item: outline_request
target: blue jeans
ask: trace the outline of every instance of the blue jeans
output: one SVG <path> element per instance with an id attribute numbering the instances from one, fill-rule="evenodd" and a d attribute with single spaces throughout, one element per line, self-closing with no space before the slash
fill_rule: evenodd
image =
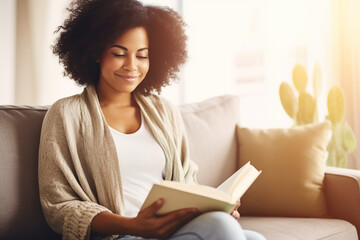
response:
<path id="1" fill-rule="evenodd" d="M 265 238 L 260 234 L 256 232 L 247 230 L 243 230 L 238 222 L 230 215 L 226 213 L 222 212 L 210 212 L 201 215 L 188 223 L 181 228 L 176 232 L 169 238 L 166 240 L 233 240 L 237 239 L 242 240 L 265 240 Z M 144 238 L 133 236 L 120 236 L 117 240 L 131 240 L 144 239 Z"/>

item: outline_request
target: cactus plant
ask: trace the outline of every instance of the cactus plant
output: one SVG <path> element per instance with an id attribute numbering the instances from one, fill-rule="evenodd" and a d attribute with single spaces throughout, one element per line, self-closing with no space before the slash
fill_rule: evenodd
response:
<path id="1" fill-rule="evenodd" d="M 296 89 L 299 93 L 301 93 L 305 92 L 308 79 L 307 80 L 307 75 L 306 70 L 302 65 L 298 64 L 294 67 L 293 72 L 293 83 Z"/>
<path id="2" fill-rule="evenodd" d="M 312 123 L 316 121 L 315 117 L 316 115 L 316 101 L 309 93 L 303 92 L 299 94 L 299 99 L 297 117 L 297 123 L 300 125 Z"/>
<path id="3" fill-rule="evenodd" d="M 352 130 L 348 124 L 344 122 L 345 108 L 345 102 L 343 93 L 340 88 L 335 86 L 329 92 L 327 100 L 328 114 L 327 119 L 332 123 L 331 127 L 332 131 L 332 136 L 327 149 L 329 154 L 328 157 L 327 164 L 331 166 L 346 167 L 347 165 L 347 153 L 355 150 L 356 146 L 356 139 Z"/>
<path id="4" fill-rule="evenodd" d="M 308 80 L 306 69 L 302 65 L 298 64 L 294 67 L 292 75 L 293 79 L 293 84 L 297 92 L 298 98 L 289 83 L 284 82 L 281 83 L 279 91 L 281 103 L 286 112 L 294 121 L 294 126 L 312 123 L 316 123 L 318 119 L 317 103 L 320 95 L 322 78 L 320 65 L 316 63 L 314 68 L 313 79 L 314 97 L 306 91 Z M 344 122 L 345 108 L 344 94 L 339 87 L 334 87 L 329 91 L 327 100 L 328 116 L 325 118 L 331 122 L 332 136 L 328 146 L 328 157 L 327 164 L 331 166 L 346 167 L 347 163 L 347 153 L 355 150 L 356 146 L 356 142 L 354 134 L 352 130 L 348 124 Z"/>
<path id="5" fill-rule="evenodd" d="M 306 91 L 308 80 L 306 69 L 302 65 L 298 64 L 293 68 L 293 83 L 297 92 L 299 97 L 297 99 L 294 92 L 289 84 L 285 82 L 281 83 L 279 91 L 281 101 L 282 105 L 286 112 L 294 121 L 294 126 L 317 122 L 317 116 L 316 99 L 308 93 Z M 320 78 L 315 81 L 319 84 Z M 317 76 L 318 79 L 318 73 Z M 319 92 L 319 90 L 316 91 Z"/>

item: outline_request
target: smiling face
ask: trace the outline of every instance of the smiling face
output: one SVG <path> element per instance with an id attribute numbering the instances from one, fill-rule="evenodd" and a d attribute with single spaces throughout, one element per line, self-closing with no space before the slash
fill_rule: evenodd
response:
<path id="1" fill-rule="evenodd" d="M 128 30 L 116 39 L 114 43 L 109 45 L 104 51 L 100 61 L 100 72 L 99 87 L 114 91 L 120 93 L 132 93 L 136 88 L 144 79 L 149 69 L 149 42 L 146 30 L 142 27 L 136 27 Z"/>

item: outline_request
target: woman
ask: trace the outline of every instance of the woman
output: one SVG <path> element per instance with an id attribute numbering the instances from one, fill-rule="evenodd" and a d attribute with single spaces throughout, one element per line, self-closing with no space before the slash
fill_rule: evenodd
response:
<path id="1" fill-rule="evenodd" d="M 82 94 L 62 99 L 53 104 L 46 115 L 42 129 L 39 154 L 39 180 L 41 204 L 48 224 L 65 239 L 109 238 L 116 235 L 118 239 L 160 238 L 179 239 L 245 239 L 245 233 L 261 238 L 259 234 L 243 231 L 235 219 L 239 217 L 237 210 L 232 211 L 232 216 L 218 212 L 202 214 L 194 208 L 183 209 L 158 217 L 155 212 L 164 204 L 161 198 L 140 213 L 139 210 L 152 185 L 165 179 L 195 184 L 197 167 L 188 157 L 188 151 L 181 118 L 175 107 L 155 94 L 177 77 L 180 65 L 185 62 L 186 54 L 184 23 L 176 12 L 167 8 L 145 7 L 136 0 L 77 0 L 68 7 L 71 13 L 64 25 L 59 27 L 60 35 L 54 47 L 53 51 L 59 58 L 65 69 L 65 73 L 79 84 L 86 86 Z"/>

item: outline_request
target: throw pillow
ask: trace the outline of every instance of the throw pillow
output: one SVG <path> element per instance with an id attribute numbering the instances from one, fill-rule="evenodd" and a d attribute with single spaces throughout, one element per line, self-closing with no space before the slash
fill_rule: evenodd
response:
<path id="1" fill-rule="evenodd" d="M 233 173 L 237 166 L 236 124 L 239 122 L 239 115 L 240 103 L 238 97 L 230 95 L 224 95 L 215 97 L 196 103 L 191 103 L 180 106 L 180 109 L 184 123 L 188 140 L 190 156 L 191 160 L 196 162 L 199 167 L 199 171 L 197 177 L 199 184 L 207 185 L 216 187 L 225 180 Z"/>
<path id="2" fill-rule="evenodd" d="M 249 161 L 258 169 L 262 171 L 259 177 L 242 198 L 240 210 L 242 214 L 247 215 L 277 216 L 296 217 L 321 217 L 326 215 L 326 205 L 323 190 L 323 183 L 327 153 L 327 146 L 330 139 L 330 122 L 324 122 L 322 123 L 312 124 L 286 129 L 250 129 L 237 127 L 237 131 L 239 150 L 239 160 L 240 166 Z"/>

